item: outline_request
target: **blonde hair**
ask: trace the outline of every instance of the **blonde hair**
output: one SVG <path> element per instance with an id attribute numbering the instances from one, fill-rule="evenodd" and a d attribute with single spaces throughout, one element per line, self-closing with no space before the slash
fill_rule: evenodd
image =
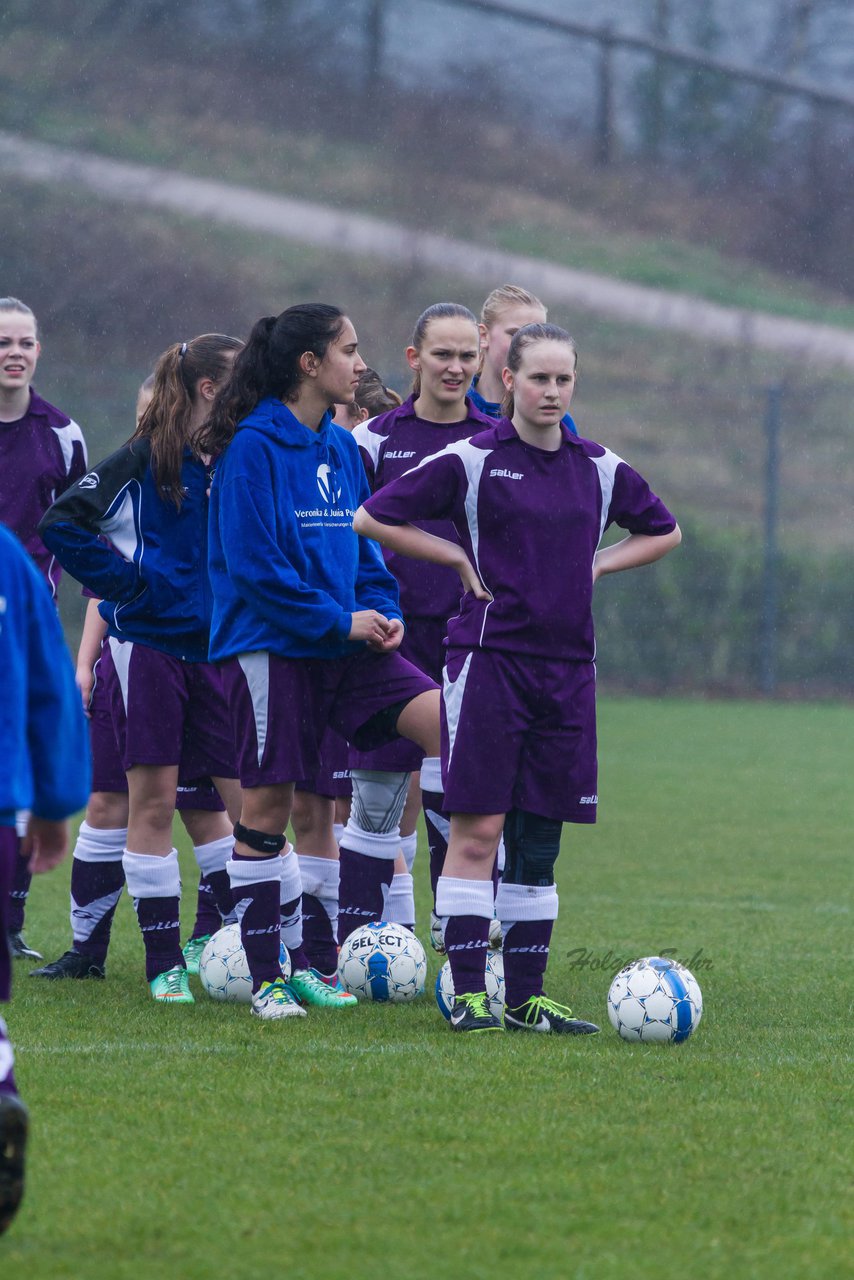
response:
<path id="1" fill-rule="evenodd" d="M 488 328 L 492 327 L 506 310 L 520 306 L 537 307 L 541 308 L 547 318 L 547 309 L 538 297 L 529 291 L 519 286 L 507 283 L 493 290 L 487 297 L 482 306 L 480 316 L 480 322 Z"/>
<path id="2" fill-rule="evenodd" d="M 32 318 L 36 335 L 38 338 L 38 323 L 34 314 L 31 308 L 15 297 L 8 296 L 0 298 L 0 312 L 13 312 L 29 316 Z"/>

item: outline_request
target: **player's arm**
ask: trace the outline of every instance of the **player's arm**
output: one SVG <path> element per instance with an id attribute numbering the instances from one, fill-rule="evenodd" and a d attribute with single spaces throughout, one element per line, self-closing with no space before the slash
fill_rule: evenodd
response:
<path id="1" fill-rule="evenodd" d="M 354 519 L 354 528 L 361 536 L 373 539 L 399 554 L 452 568 L 459 574 L 465 591 L 471 592 L 479 599 L 491 599 L 490 594 L 483 585 L 463 546 L 428 532 L 409 522 L 439 520 L 465 520 L 464 511 L 466 480 L 464 466 L 451 448 L 424 460 L 414 468 L 382 488 L 360 506 Z"/>
<path id="2" fill-rule="evenodd" d="M 107 624 L 98 611 L 99 601 L 96 597 L 88 599 L 82 634 L 76 661 L 76 681 L 81 694 L 84 711 L 88 711 L 88 707 L 94 683 L 94 667 L 100 655 L 102 641 L 107 629 Z"/>
<path id="3" fill-rule="evenodd" d="M 631 534 L 621 541 L 596 552 L 593 563 L 593 578 L 594 582 L 604 575 L 639 567 L 657 561 L 680 544 L 682 536 L 678 523 L 670 532 L 659 535 Z"/>
<path id="4" fill-rule="evenodd" d="M 105 532 L 119 545 L 141 547 L 137 527 L 138 516 L 130 490 L 135 485 L 137 494 L 151 456 L 148 441 L 125 446 L 96 466 L 61 495 L 45 514 L 39 526 L 39 535 L 65 570 L 101 599 L 124 601 L 133 597 L 142 587 L 138 565 L 104 541 L 101 535 Z"/>

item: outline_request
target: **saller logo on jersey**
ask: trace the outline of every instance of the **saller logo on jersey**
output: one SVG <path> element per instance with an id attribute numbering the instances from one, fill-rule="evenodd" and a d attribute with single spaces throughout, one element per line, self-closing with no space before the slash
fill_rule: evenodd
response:
<path id="1" fill-rule="evenodd" d="M 388 451 L 383 455 L 387 459 L 395 459 L 410 458 L 416 456 L 415 451 L 395 450 Z"/>
<path id="2" fill-rule="evenodd" d="M 322 499 L 328 507 L 334 504 L 340 499 L 341 492 L 340 487 L 336 487 L 333 473 L 329 465 L 324 463 L 317 468 L 317 484 Z"/>
<path id="3" fill-rule="evenodd" d="M 500 477 L 518 480 L 524 478 L 523 473 L 516 473 L 504 468 L 496 468 L 489 471 L 490 477 Z"/>
<path id="4" fill-rule="evenodd" d="M 98 486 L 100 479 L 97 472 L 93 471 L 86 474 L 78 483 L 79 489 L 93 489 Z"/>
<path id="5" fill-rule="evenodd" d="M 581 796 L 579 800 L 579 805 L 594 805 L 598 804 L 598 793 L 590 796 Z"/>

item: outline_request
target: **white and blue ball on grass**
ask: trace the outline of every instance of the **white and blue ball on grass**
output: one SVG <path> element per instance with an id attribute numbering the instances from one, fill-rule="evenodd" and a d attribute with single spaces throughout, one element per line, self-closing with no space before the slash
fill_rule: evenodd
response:
<path id="1" fill-rule="evenodd" d="M 424 992 L 427 966 L 424 948 L 416 936 L 402 925 L 381 921 L 375 921 L 362 926 L 349 935 L 340 949 L 338 975 L 345 989 L 361 1000 L 398 1003 L 411 1001 Z"/>
<path id="2" fill-rule="evenodd" d="M 486 992 L 490 1010 L 495 1017 L 502 1019 L 505 997 L 503 954 L 498 951 L 488 951 L 486 959 Z M 437 1004 L 444 1017 L 449 1021 L 455 997 L 450 962 L 446 961 L 436 978 L 435 995 Z"/>
<path id="3" fill-rule="evenodd" d="M 206 993 L 215 1000 L 245 1003 L 250 1003 L 252 994 L 252 980 L 242 942 L 239 924 L 233 923 L 225 926 L 212 936 L 204 947 L 199 964 L 199 978 Z M 290 978 L 291 962 L 286 948 L 282 945 L 280 949 L 280 961 L 283 977 Z"/>
<path id="4" fill-rule="evenodd" d="M 608 995 L 607 1006 L 610 1023 L 624 1040 L 635 1042 L 684 1042 L 696 1028 L 702 1016 L 703 1002 L 699 984 L 688 969 L 671 958 L 654 956 L 640 959 L 625 967 L 613 978 Z"/>

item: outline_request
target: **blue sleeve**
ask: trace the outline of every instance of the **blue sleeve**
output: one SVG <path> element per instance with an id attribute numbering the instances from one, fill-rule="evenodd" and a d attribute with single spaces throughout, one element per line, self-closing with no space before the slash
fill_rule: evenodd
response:
<path id="1" fill-rule="evenodd" d="M 30 581 L 28 585 L 29 627 L 26 639 L 28 663 L 27 736 L 33 783 L 32 811 L 38 817 L 50 820 L 63 820 L 84 807 L 88 800 L 91 776 L 88 731 L 70 657 L 52 600 L 37 572 L 28 565 Z"/>
<path id="2" fill-rule="evenodd" d="M 64 521 L 57 521 L 41 529 L 42 540 L 64 569 L 99 599 L 121 603 L 132 598 L 141 588 L 140 576 L 136 565 L 122 557 L 108 545 L 92 530 Z"/>
<path id="3" fill-rule="evenodd" d="M 280 629 L 313 640 L 321 640 L 331 634 L 346 640 L 351 626 L 351 616 L 326 592 L 308 585 L 300 577 L 277 540 L 276 533 L 282 517 L 282 506 L 276 502 L 267 476 L 238 473 L 222 481 L 218 471 L 213 482 L 219 487 L 217 516 L 219 538 L 228 573 L 234 587 L 254 612 Z"/>

